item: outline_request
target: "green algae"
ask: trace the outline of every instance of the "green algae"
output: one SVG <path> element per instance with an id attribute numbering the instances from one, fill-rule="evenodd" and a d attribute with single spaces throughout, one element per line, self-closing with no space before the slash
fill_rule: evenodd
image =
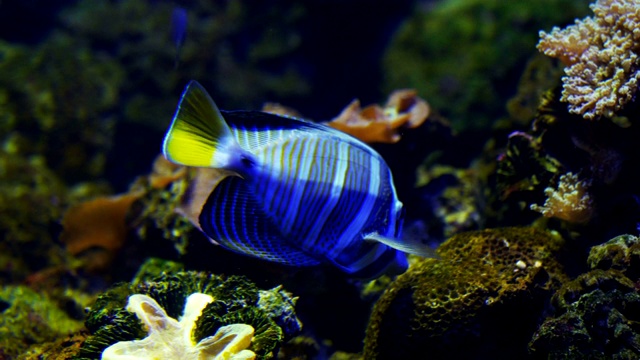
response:
<path id="1" fill-rule="evenodd" d="M 5 286 L 0 289 L 0 357 L 16 357 L 24 352 L 31 344 L 39 344 L 55 340 L 80 330 L 83 326 L 82 321 L 72 318 L 46 295 L 37 292 L 25 286 Z"/>

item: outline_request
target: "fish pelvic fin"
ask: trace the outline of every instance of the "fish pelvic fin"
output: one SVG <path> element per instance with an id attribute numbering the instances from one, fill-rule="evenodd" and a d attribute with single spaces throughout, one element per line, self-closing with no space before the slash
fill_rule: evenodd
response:
<path id="1" fill-rule="evenodd" d="M 427 245 L 417 240 L 415 241 L 408 241 L 405 239 L 400 239 L 383 236 L 375 232 L 364 236 L 364 241 L 375 241 L 386 245 L 402 252 L 428 258 L 436 258 L 437 256 L 434 249 Z"/>
<path id="2" fill-rule="evenodd" d="M 170 161 L 184 166 L 222 168 L 242 174 L 243 168 L 251 166 L 255 161 L 251 154 L 246 151 L 239 145 L 216 105 L 205 89 L 196 81 L 191 80 L 185 88 L 171 124 L 165 136 L 162 151 L 164 156 Z"/>

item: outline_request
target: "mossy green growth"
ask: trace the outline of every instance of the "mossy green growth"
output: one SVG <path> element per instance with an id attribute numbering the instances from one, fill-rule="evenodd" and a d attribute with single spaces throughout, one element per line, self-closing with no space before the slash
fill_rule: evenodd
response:
<path id="1" fill-rule="evenodd" d="M 157 258 L 148 258 L 140 267 L 134 278 L 132 282 L 133 285 L 137 285 L 144 282 L 144 281 L 151 280 L 160 276 L 164 273 L 176 273 L 184 270 L 184 265 L 181 263 L 169 260 Z"/>
<path id="2" fill-rule="evenodd" d="M 416 10 L 410 18 L 406 20 L 392 41 L 384 59 L 385 92 L 399 88 L 414 88 L 438 111 L 451 120 L 455 129 L 487 128 L 494 120 L 506 115 L 505 104 L 515 91 L 519 74 L 523 72 L 527 59 L 537 52 L 538 31 L 566 23 L 589 14 L 588 0 L 551 0 L 527 1 L 474 0 L 449 0 L 436 2 L 431 8 L 426 6 Z"/>
<path id="3" fill-rule="evenodd" d="M 428 353 L 431 358 L 463 358 L 473 353 L 480 358 L 515 358 L 526 355 L 526 345 L 536 328 L 538 319 L 552 293 L 566 278 L 554 256 L 564 242 L 559 236 L 531 228 L 500 228 L 456 234 L 436 249 L 441 259 L 424 259 L 414 264 L 391 284 L 375 305 L 366 334 L 364 354 L 365 359 L 411 358 L 415 354 Z"/>
<path id="4" fill-rule="evenodd" d="M 72 318 L 54 303 L 48 296 L 39 293 L 25 286 L 5 286 L 0 289 L 0 357 L 14 358 L 21 354 L 32 344 L 52 341 L 80 330 L 83 326 L 82 322 Z"/>
<path id="5" fill-rule="evenodd" d="M 67 201 L 67 189 L 59 178 L 47 167 L 45 157 L 39 156 L 23 157 L 0 149 L 0 214 L 0 239 L 0 284 L 21 282 L 31 273 L 50 266 L 65 263 L 65 254 L 55 242 L 57 227 Z"/>
<path id="6" fill-rule="evenodd" d="M 184 216 L 180 214 L 178 210 L 195 175 L 194 169 L 190 169 L 184 176 L 170 183 L 167 187 L 158 189 L 151 186 L 147 178 L 140 178 L 131 188 L 144 190 L 144 194 L 135 204 L 129 214 L 130 222 L 135 224 L 135 230 L 140 239 L 147 240 L 159 238 L 169 240 L 180 255 L 185 255 L 189 245 L 189 241 L 196 237 L 203 236 L 199 230 Z"/>
<path id="7" fill-rule="evenodd" d="M 124 283 L 116 286 L 99 297 L 86 318 L 86 326 L 92 334 L 83 345 L 76 359 L 99 359 L 105 348 L 119 341 L 128 341 L 145 338 L 147 334 L 140 321 L 134 314 L 124 309 L 131 294 L 142 294 L 150 296 L 165 310 L 168 316 L 177 319 L 182 315 L 186 298 L 193 293 L 202 293 L 212 296 L 214 301 L 208 304 L 196 322 L 192 336 L 196 343 L 205 338 L 213 335 L 221 326 L 238 323 L 250 325 L 255 329 L 254 339 L 249 349 L 256 353 L 258 359 L 270 359 L 275 357 L 278 348 L 283 341 L 295 335 L 300 331 L 300 327 L 283 329 L 277 324 L 283 321 L 274 315 L 273 310 L 260 306 L 261 291 L 249 280 L 240 276 L 225 277 L 202 272 L 188 272 L 164 273 L 154 279 L 139 281 L 135 284 Z M 295 313 L 286 313 L 279 317 L 295 317 Z"/>
<path id="8" fill-rule="evenodd" d="M 0 126 L 1 142 L 11 138 L 7 143 L 12 145 L 7 150 L 25 157 L 40 153 L 46 160 L 47 165 L 60 177 L 73 182 L 97 178 L 103 174 L 107 152 L 111 146 L 114 129 L 114 118 L 107 114 L 114 110 L 118 102 L 119 89 L 123 74 L 119 64 L 106 58 L 100 58 L 86 49 L 78 46 L 73 37 L 55 33 L 45 41 L 34 47 L 15 45 L 0 41 Z"/>

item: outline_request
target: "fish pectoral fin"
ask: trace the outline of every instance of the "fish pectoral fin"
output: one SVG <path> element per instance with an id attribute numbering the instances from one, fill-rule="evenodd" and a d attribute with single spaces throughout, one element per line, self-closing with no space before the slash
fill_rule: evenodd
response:
<path id="1" fill-rule="evenodd" d="M 431 258 L 436 257 L 435 252 L 432 248 L 425 244 L 419 241 L 405 241 L 407 240 L 383 236 L 375 232 L 364 236 L 364 241 L 376 241 L 403 252 L 420 256 L 425 257 Z"/>
<path id="2" fill-rule="evenodd" d="M 205 89 L 196 81 L 191 81 L 184 90 L 170 127 L 165 136 L 162 150 L 164 155 L 168 160 L 181 165 L 199 167 L 227 168 L 230 164 L 234 163 L 234 158 L 245 153 L 234 138 L 228 125 L 225 121 L 218 108 Z"/>

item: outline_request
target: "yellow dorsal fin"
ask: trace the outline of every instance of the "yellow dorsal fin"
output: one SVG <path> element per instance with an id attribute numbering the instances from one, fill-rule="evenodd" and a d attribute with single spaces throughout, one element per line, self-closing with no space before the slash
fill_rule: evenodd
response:
<path id="1" fill-rule="evenodd" d="M 162 150 L 165 157 L 172 162 L 186 166 L 203 167 L 226 168 L 232 160 L 233 154 L 240 148 L 216 105 L 207 92 L 197 81 L 190 81 L 183 93 L 171 125 L 165 136 Z"/>

